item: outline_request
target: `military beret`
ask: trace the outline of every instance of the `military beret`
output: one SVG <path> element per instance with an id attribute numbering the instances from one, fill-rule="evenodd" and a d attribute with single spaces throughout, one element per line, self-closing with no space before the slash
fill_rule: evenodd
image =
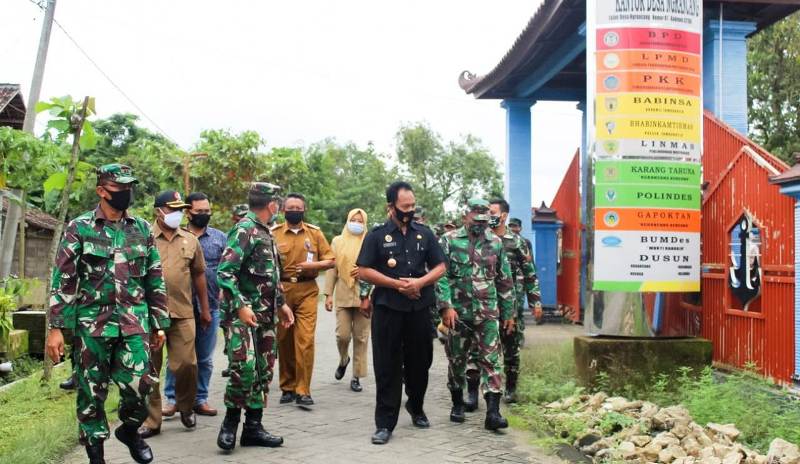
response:
<path id="1" fill-rule="evenodd" d="M 251 195 L 256 195 L 273 197 L 276 196 L 281 189 L 281 187 L 267 182 L 253 182 L 250 184 L 249 193 Z"/>
<path id="2" fill-rule="evenodd" d="M 133 175 L 133 170 L 129 166 L 117 163 L 101 165 L 96 171 L 98 183 L 105 181 L 110 181 L 122 184 L 138 183 L 138 180 Z"/>
<path id="3" fill-rule="evenodd" d="M 232 214 L 240 217 L 246 215 L 249 211 L 249 205 L 247 204 L 237 204 L 232 207 Z"/>
<path id="4" fill-rule="evenodd" d="M 480 221 L 489 221 L 489 203 L 487 200 L 480 198 L 472 198 L 467 201 L 467 213 L 472 212 L 477 213 L 473 218 L 473 220 Z"/>
<path id="5" fill-rule="evenodd" d="M 521 219 L 517 218 L 510 218 L 508 222 L 510 224 L 508 225 L 513 225 L 517 226 L 522 227 L 522 223 Z"/>

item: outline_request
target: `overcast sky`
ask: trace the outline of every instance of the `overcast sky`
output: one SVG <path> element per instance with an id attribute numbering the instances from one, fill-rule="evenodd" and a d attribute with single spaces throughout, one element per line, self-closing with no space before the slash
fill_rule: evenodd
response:
<path id="1" fill-rule="evenodd" d="M 484 0 L 405 0 L 401 2 L 342 0 L 298 0 L 290 2 L 231 0 L 59 0 L 55 19 L 168 136 L 188 150 L 203 129 L 257 130 L 271 146 L 307 144 L 329 137 L 364 145 L 371 140 L 381 151 L 394 153 L 394 134 L 402 122 L 425 120 L 447 140 L 469 132 L 481 138 L 501 164 L 505 153 L 504 112 L 497 101 L 477 101 L 459 88 L 456 77 L 464 69 L 483 75 L 499 61 L 535 11 L 541 0 L 507 0 L 493 4 Z M 543 200 L 549 203 L 580 140 L 580 114 L 573 103 L 537 103 L 533 113 L 533 196 L 536 206 Z M 85 58 L 58 27 L 54 27 L 41 97 L 95 95 L 100 118 L 116 112 L 139 113 Z M 31 0 L 4 0 L 0 24 L 4 39 L 0 43 L 0 82 L 21 83 L 27 98 L 43 14 Z M 143 117 L 143 125 L 156 129 Z"/>

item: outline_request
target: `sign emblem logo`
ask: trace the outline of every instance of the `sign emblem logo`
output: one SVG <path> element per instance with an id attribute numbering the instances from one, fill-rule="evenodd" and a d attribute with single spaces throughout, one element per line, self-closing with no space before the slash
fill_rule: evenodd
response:
<path id="1" fill-rule="evenodd" d="M 605 152 L 609 154 L 610 155 L 614 155 L 618 152 L 619 146 L 619 142 L 615 140 L 605 140 L 602 145 Z"/>
<path id="2" fill-rule="evenodd" d="M 614 47 L 618 45 L 620 41 L 620 37 L 618 33 L 614 31 L 609 31 L 604 34 L 603 39 L 603 43 L 608 47 Z"/>
<path id="3" fill-rule="evenodd" d="M 608 90 L 613 91 L 618 89 L 620 84 L 619 78 L 613 75 L 609 75 L 611 76 L 607 76 L 603 81 L 603 84 L 606 90 Z"/>
<path id="4" fill-rule="evenodd" d="M 616 97 L 606 97 L 605 100 L 605 107 L 607 111 L 612 112 L 616 111 L 618 108 L 618 98 Z"/>
<path id="5" fill-rule="evenodd" d="M 609 53 L 604 56 L 603 61 L 604 66 L 608 69 L 614 69 L 620 64 L 620 60 L 619 56 L 615 53 Z"/>
<path id="6" fill-rule="evenodd" d="M 733 294 L 743 306 L 743 310 L 747 311 L 749 305 L 760 295 L 762 278 L 761 259 L 760 253 L 761 249 L 761 236 L 760 231 L 753 221 L 749 214 L 745 213 L 731 231 L 730 242 L 730 253 L 731 265 L 729 269 L 729 284 Z"/>
<path id="7" fill-rule="evenodd" d="M 613 189 L 608 189 L 605 194 L 606 198 L 609 202 L 614 202 L 617 198 L 617 194 L 615 190 Z"/>
<path id="8" fill-rule="evenodd" d="M 604 224 L 608 227 L 616 227 L 619 223 L 619 214 L 614 211 L 610 211 L 605 214 L 603 218 Z"/>
<path id="9" fill-rule="evenodd" d="M 615 181 L 617 180 L 619 175 L 619 171 L 617 167 L 613 166 L 609 166 L 604 168 L 603 173 L 603 177 L 608 181 Z"/>

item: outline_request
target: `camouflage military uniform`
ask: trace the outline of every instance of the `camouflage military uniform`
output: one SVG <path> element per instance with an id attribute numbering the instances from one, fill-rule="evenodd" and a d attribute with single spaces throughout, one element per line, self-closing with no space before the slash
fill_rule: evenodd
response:
<path id="1" fill-rule="evenodd" d="M 527 246 L 519 235 L 507 230 L 505 234 L 501 237 L 515 281 L 515 309 L 516 317 L 514 330 L 511 334 L 501 333 L 501 341 L 503 349 L 504 364 L 506 375 L 516 378 L 519 372 L 521 347 L 524 340 L 524 299 L 526 294 L 531 304 L 540 300 L 539 286 L 534 265 L 529 253 Z"/>
<path id="2" fill-rule="evenodd" d="M 52 277 L 50 308 L 50 328 L 73 329 L 76 335 L 77 414 L 81 443 L 88 446 L 100 443 L 110 436 L 104 406 L 110 380 L 118 385 L 121 398 L 119 416 L 124 424 L 137 428 L 148 417 L 147 396 L 157 379 L 151 369 L 149 341 L 150 332 L 169 327 L 170 322 L 166 307 L 166 296 L 160 260 L 149 225 L 145 220 L 125 215 L 119 222 L 109 221 L 99 207 L 77 217 L 68 224 L 58 250 Z M 127 166 L 112 164 L 98 168 L 98 176 L 123 184 L 136 182 Z"/>
<path id="3" fill-rule="evenodd" d="M 446 234 L 441 238 L 440 243 L 448 261 L 448 271 L 438 282 L 438 305 L 440 309 L 451 307 L 455 309 L 459 319 L 455 330 L 449 331 L 448 341 L 445 346 L 449 362 L 448 386 L 451 391 L 463 390 L 466 381 L 465 376 L 468 355 L 473 345 L 478 346 L 478 362 L 481 372 L 481 387 L 483 392 L 500 393 L 502 389 L 502 368 L 500 362 L 499 322 L 514 318 L 514 282 L 508 260 L 500 239 L 487 229 L 479 239 L 471 239 L 466 228 L 463 226 Z"/>
<path id="4" fill-rule="evenodd" d="M 277 251 L 269 228 L 258 220 L 254 212 L 250 212 L 228 233 L 228 241 L 218 268 L 218 282 L 223 294 L 222 325 L 226 327 L 227 352 L 231 374 L 227 386 L 224 399 L 227 408 L 264 409 L 269 384 L 272 380 L 275 358 L 276 310 L 284 304 L 284 297 L 280 285 L 280 268 L 277 262 Z M 238 309 L 249 304 L 256 316 L 259 327 L 251 328 L 238 319 Z"/>

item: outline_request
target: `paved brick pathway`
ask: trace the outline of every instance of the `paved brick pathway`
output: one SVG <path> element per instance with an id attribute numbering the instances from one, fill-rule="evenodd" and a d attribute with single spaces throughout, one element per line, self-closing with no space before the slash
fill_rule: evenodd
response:
<path id="1" fill-rule="evenodd" d="M 556 463 L 560 461 L 524 444 L 518 432 L 491 433 L 483 429 L 484 403 L 476 413 L 469 414 L 466 423 L 457 425 L 448 421 L 450 399 L 446 384 L 447 363 L 441 343 L 435 342 L 434 358 L 426 401 L 426 412 L 433 425 L 429 430 L 414 429 L 404 409 L 389 445 L 377 446 L 370 444 L 370 436 L 374 430 L 373 413 L 375 398 L 374 380 L 372 376 L 362 380 L 363 393 L 355 393 L 349 390 L 350 369 L 342 381 L 336 381 L 333 376 L 338 359 L 334 336 L 335 317 L 321 308 L 317 332 L 316 362 L 311 394 L 317 403 L 313 411 L 304 411 L 293 405 L 278 404 L 277 366 L 264 422 L 266 430 L 284 436 L 285 446 L 276 449 L 236 448 L 232 454 L 224 454 L 216 446 L 216 437 L 222 417 L 199 417 L 196 430 L 186 431 L 177 417 L 164 421 L 161 434 L 148 440 L 154 450 L 155 462 L 172 464 L 249 463 L 279 462 L 283 464 L 308 463 L 338 464 L 397 463 Z M 219 342 L 211 393 L 211 404 L 223 411 L 222 397 L 225 383 L 217 372 L 225 364 Z M 125 447 L 113 438 L 105 444 L 108 464 L 132 463 Z M 78 449 L 66 458 L 65 464 L 86 463 L 83 449 Z M 533 327 L 525 333 L 534 338 L 541 327 Z"/>

